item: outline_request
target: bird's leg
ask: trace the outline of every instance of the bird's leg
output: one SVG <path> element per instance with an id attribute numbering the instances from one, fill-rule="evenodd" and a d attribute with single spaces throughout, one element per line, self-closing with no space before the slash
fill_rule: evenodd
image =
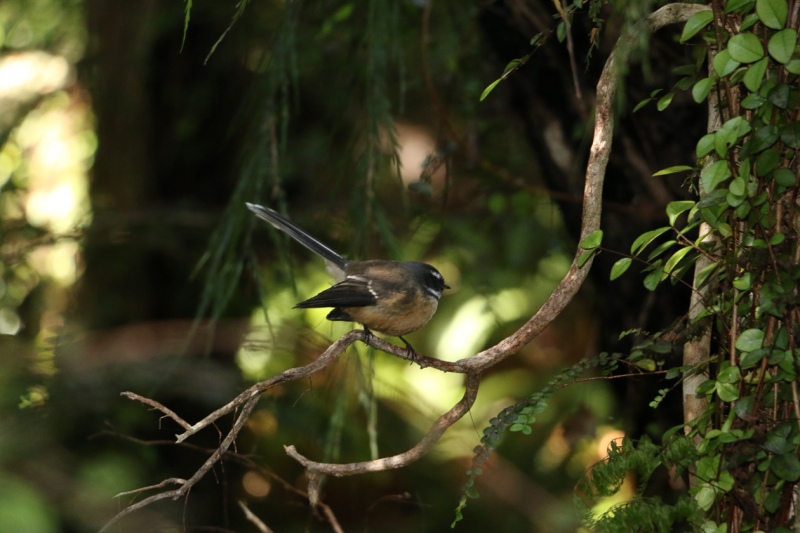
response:
<path id="1" fill-rule="evenodd" d="M 415 361 L 416 359 L 416 352 L 412 345 L 405 339 L 401 336 L 397 337 L 404 342 L 406 349 L 407 356 L 409 357 L 411 361 Z"/>
<path id="2" fill-rule="evenodd" d="M 365 333 L 364 344 L 368 344 L 370 339 L 373 335 L 369 328 L 367 326 L 363 326 L 363 330 Z"/>

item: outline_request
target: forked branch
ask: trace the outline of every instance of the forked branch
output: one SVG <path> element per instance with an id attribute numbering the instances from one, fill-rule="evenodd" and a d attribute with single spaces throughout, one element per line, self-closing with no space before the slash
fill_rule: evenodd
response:
<path id="1" fill-rule="evenodd" d="M 435 445 L 447 429 L 467 413 L 475 401 L 483 371 L 507 358 L 532 341 L 563 311 L 585 280 L 591 265 L 591 260 L 579 268 L 576 262 L 582 250 L 578 250 L 569 271 L 539 311 L 518 330 L 506 339 L 472 357 L 453 362 L 449 362 L 418 355 L 412 360 L 421 367 L 432 367 L 441 371 L 465 374 L 465 392 L 460 401 L 436 420 L 423 438 L 413 448 L 397 455 L 371 461 L 342 464 L 319 463 L 304 457 L 291 445 L 285 447 L 287 454 L 305 467 L 309 480 L 309 500 L 315 505 L 318 497 L 317 489 L 320 475 L 345 476 L 401 468 L 420 459 Z M 157 501 L 185 497 L 196 483 L 218 462 L 231 446 L 263 393 L 280 384 L 307 378 L 322 370 L 339 358 L 351 343 L 360 340 L 379 350 L 402 358 L 410 359 L 404 349 L 355 329 L 337 340 L 317 359 L 307 365 L 286 370 L 268 380 L 253 385 L 228 403 L 195 424 L 190 424 L 158 402 L 130 393 L 122 393 L 127 397 L 143 403 L 161 412 L 184 428 L 184 432 L 176 436 L 178 444 L 231 412 L 239 411 L 234 424 L 217 449 L 188 480 L 169 479 L 151 488 L 162 488 L 168 484 L 177 483 L 179 488 L 152 495 L 123 509 L 100 531 L 106 531 L 122 517 Z M 597 85 L 595 128 L 585 180 L 581 237 L 587 236 L 600 228 L 603 183 L 611 149 L 614 124 L 612 109 L 618 80 L 616 64 L 626 60 L 631 38 L 623 36 L 607 61 Z M 652 32 L 664 26 L 685 21 L 693 14 L 709 7 L 695 4 L 669 4 L 652 13 L 646 22 Z"/>

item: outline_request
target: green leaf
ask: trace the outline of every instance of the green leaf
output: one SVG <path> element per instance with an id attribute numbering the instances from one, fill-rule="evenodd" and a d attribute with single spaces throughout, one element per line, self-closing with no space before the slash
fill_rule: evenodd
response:
<path id="1" fill-rule="evenodd" d="M 749 13 L 751 14 L 746 15 L 742 21 L 741 26 L 740 24 L 739 31 L 742 32 L 746 31 L 752 26 L 759 22 L 758 14 L 754 13 Z"/>
<path id="2" fill-rule="evenodd" d="M 653 292 L 657 287 L 661 280 L 663 273 L 663 268 L 659 268 L 647 275 L 643 281 L 644 287 Z"/>
<path id="3" fill-rule="evenodd" d="M 752 63 L 764 57 L 764 51 L 760 41 L 753 33 L 741 33 L 731 37 L 728 43 L 728 48 L 731 58 L 742 63 Z"/>
<path id="4" fill-rule="evenodd" d="M 716 495 L 716 492 L 711 486 L 705 485 L 700 488 L 700 489 L 694 496 L 696 502 L 699 508 L 704 511 L 709 511 L 714 503 Z"/>
<path id="5" fill-rule="evenodd" d="M 667 240 L 659 245 L 648 254 L 648 261 L 652 261 L 659 256 L 668 250 L 678 242 L 674 240 Z"/>
<path id="6" fill-rule="evenodd" d="M 768 64 L 768 58 L 764 57 L 749 67 L 742 80 L 745 86 L 752 92 L 758 91 L 764 78 Z"/>
<path id="7" fill-rule="evenodd" d="M 634 113 L 635 113 L 646 105 L 652 101 L 652 98 L 646 98 L 640 102 L 634 107 L 633 112 Z"/>
<path id="8" fill-rule="evenodd" d="M 602 241 L 603 235 L 603 230 L 596 230 L 589 235 L 584 238 L 580 243 L 580 247 L 585 250 L 592 250 L 600 246 Z"/>
<path id="9" fill-rule="evenodd" d="M 740 366 L 743 368 L 750 368 L 758 364 L 763 359 L 766 354 L 766 350 L 760 349 L 762 350 L 755 350 L 751 352 L 746 352 L 744 356 L 740 360 Z"/>
<path id="10" fill-rule="evenodd" d="M 684 201 L 675 201 L 671 202 L 667 205 L 666 212 L 669 218 L 669 224 L 674 227 L 675 221 L 680 214 L 684 212 L 693 208 L 696 204 L 696 202 L 689 200 Z"/>
<path id="11" fill-rule="evenodd" d="M 786 70 L 791 74 L 800 75 L 800 58 L 792 58 L 785 66 Z"/>
<path id="12" fill-rule="evenodd" d="M 756 173 L 759 177 L 764 177 L 778 167 L 780 160 L 780 152 L 778 148 L 771 148 L 761 153 L 757 158 L 755 167 Z"/>
<path id="13" fill-rule="evenodd" d="M 741 63 L 732 59 L 728 49 L 723 49 L 713 58 L 713 67 L 716 74 L 721 78 L 730 74 L 739 67 Z"/>
<path id="14" fill-rule="evenodd" d="M 751 9 L 754 2 L 754 0 L 731 0 L 725 3 L 725 14 L 730 13 L 736 11 L 747 11 Z"/>
<path id="15" fill-rule="evenodd" d="M 779 478 L 793 483 L 800 479 L 800 460 L 794 450 L 789 453 L 774 456 L 770 464 L 770 471 L 776 475 Z"/>
<path id="16" fill-rule="evenodd" d="M 783 28 L 786 22 L 788 9 L 786 0 L 756 0 L 756 13 L 763 24 L 772 29 L 779 29 Z"/>
<path id="17" fill-rule="evenodd" d="M 688 19 L 684 27 L 680 38 L 680 42 L 683 42 L 691 38 L 710 24 L 713 19 L 713 13 L 709 10 L 705 10 L 697 13 Z"/>
<path id="18" fill-rule="evenodd" d="M 752 287 L 752 274 L 749 272 L 745 272 L 740 276 L 734 279 L 733 284 L 735 288 L 741 291 L 749 291 Z"/>
<path id="19" fill-rule="evenodd" d="M 739 395 L 738 389 L 735 385 L 721 382 L 722 381 L 717 381 L 715 386 L 715 390 L 719 398 L 723 401 L 728 402 L 732 402 L 738 399 Z"/>
<path id="20" fill-rule="evenodd" d="M 701 288 L 718 267 L 718 263 L 712 263 L 700 270 L 695 279 L 696 285 L 695 289 Z"/>
<path id="21" fill-rule="evenodd" d="M 788 105 L 790 93 L 790 89 L 788 84 L 783 83 L 774 87 L 773 89 L 769 91 L 767 98 L 770 103 L 781 109 L 786 109 Z"/>
<path id="22" fill-rule="evenodd" d="M 692 88 L 692 97 L 696 103 L 700 103 L 704 101 L 707 97 L 711 89 L 714 85 L 715 79 L 710 77 L 706 77 L 697 81 Z"/>
<path id="23" fill-rule="evenodd" d="M 707 193 L 712 191 L 721 183 L 728 179 L 732 174 L 728 166 L 727 161 L 721 160 L 713 163 L 702 170 L 700 179 L 702 190 Z"/>
<path id="24" fill-rule="evenodd" d="M 773 178 L 775 182 L 784 187 L 789 187 L 794 185 L 796 181 L 795 175 L 789 169 L 785 168 L 780 168 L 775 170 L 773 174 Z"/>
<path id="25" fill-rule="evenodd" d="M 610 280 L 614 280 L 621 276 L 630 266 L 632 263 L 632 258 L 626 257 L 620 259 L 613 264 L 610 275 Z"/>
<path id="26" fill-rule="evenodd" d="M 582 268 L 596 252 L 598 250 L 587 250 L 582 253 L 579 257 L 577 263 L 578 268 Z"/>
<path id="27" fill-rule="evenodd" d="M 699 158 L 704 156 L 710 153 L 714 149 L 715 137 L 715 133 L 710 133 L 703 136 L 698 142 L 696 148 L 696 156 Z"/>
<path id="28" fill-rule="evenodd" d="M 480 97 L 479 101 L 483 101 L 494 88 L 501 82 L 503 78 L 499 78 L 493 82 L 488 86 L 485 88 Z"/>
<path id="29" fill-rule="evenodd" d="M 674 92 L 669 92 L 657 101 L 657 107 L 658 111 L 662 111 L 666 109 L 670 104 L 674 96 Z"/>
<path id="30" fill-rule="evenodd" d="M 694 248 L 687 246 L 680 249 L 673 254 L 666 263 L 664 267 L 664 272 L 671 273 L 674 269 L 677 264 L 685 257 L 687 253 L 691 252 Z"/>
<path id="31" fill-rule="evenodd" d="M 751 329 L 747 329 L 740 334 L 735 343 L 735 348 L 743 352 L 749 352 L 761 348 L 764 340 L 764 332 L 756 328 Z"/>
<path id="32" fill-rule="evenodd" d="M 779 31 L 770 38 L 768 42 L 768 53 L 779 63 L 784 64 L 788 63 L 791 58 L 795 48 L 797 40 L 797 30 L 789 28 Z"/>
<path id="33" fill-rule="evenodd" d="M 739 366 L 730 366 L 730 365 L 723 368 L 719 373 L 717 377 L 718 381 L 723 383 L 732 384 L 738 383 L 741 379 L 741 372 Z"/>
<path id="34" fill-rule="evenodd" d="M 638 237 L 631 246 L 631 254 L 636 255 L 658 237 L 671 229 L 672 227 L 668 226 L 646 232 Z"/>
<path id="35" fill-rule="evenodd" d="M 752 110 L 761 107 L 767 100 L 762 96 L 757 93 L 749 93 L 741 102 L 741 106 L 746 109 Z"/>
<path id="36" fill-rule="evenodd" d="M 780 140 L 792 148 L 796 149 L 800 148 L 800 123 L 795 122 L 791 124 L 787 124 L 780 129 Z"/>
<path id="37" fill-rule="evenodd" d="M 744 179 L 738 176 L 732 180 L 729 186 L 729 190 L 733 195 L 738 196 L 744 196 L 746 191 L 746 183 Z"/>
<path id="38" fill-rule="evenodd" d="M 688 171 L 693 169 L 693 167 L 685 165 L 677 165 L 660 170 L 652 175 L 653 177 L 672 174 L 680 172 Z"/>

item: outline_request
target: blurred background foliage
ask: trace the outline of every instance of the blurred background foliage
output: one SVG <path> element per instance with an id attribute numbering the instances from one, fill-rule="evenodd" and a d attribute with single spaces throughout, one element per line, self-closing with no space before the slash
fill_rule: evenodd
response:
<path id="1" fill-rule="evenodd" d="M 302 226 L 350 257 L 426 260 L 439 268 L 452 288 L 432 321 L 409 339 L 419 351 L 452 361 L 473 354 L 511 333 L 543 303 L 569 266 L 575 246 L 593 84 L 619 28 L 648 8 L 644 2 L 606 6 L 602 35 L 585 13 L 572 20 L 578 68 L 573 74 L 565 47 L 552 35 L 526 66 L 479 104 L 480 94 L 510 60 L 528 54 L 534 34 L 553 31 L 558 22 L 550 2 L 379 1 L 259 2 L 107 2 L 103 0 L 5 0 L 0 6 L 0 359 L 0 473 L 0 530 L 38 533 L 95 531 L 137 495 L 113 496 L 172 477 L 189 477 L 219 440 L 209 429 L 182 446 L 170 444 L 178 427 L 118 395 L 127 389 L 158 400 L 192 423 L 256 380 L 310 360 L 352 325 L 324 321 L 324 311 L 291 308 L 330 283 L 320 262 L 255 220 L 243 206 L 246 200 L 281 208 Z M 352 462 L 408 449 L 462 393 L 462 377 L 420 368 L 356 345 L 334 368 L 308 382 L 288 384 L 266 395 L 236 447 L 240 456 L 223 462 L 182 502 L 164 502 L 127 518 L 116 531 L 255 531 L 236 504 L 241 499 L 275 531 L 330 531 L 330 525 L 307 507 L 301 468 L 284 455 L 282 444 L 295 444 L 306 457 Z M 623 328 L 655 328 L 674 319 L 686 295 L 642 294 L 639 280 L 609 286 L 602 255 L 594 282 L 538 340 L 485 376 L 476 406 L 423 461 L 403 470 L 325 482 L 321 495 L 347 531 L 440 531 L 449 526 L 481 428 L 502 408 L 539 389 L 555 371 L 609 346 Z M 578 520 L 572 505 L 574 481 L 603 456 L 610 439 L 662 430 L 675 420 L 659 421 L 646 410 L 654 383 L 638 382 L 621 386 L 594 380 L 560 391 L 529 436 L 508 438 L 480 480 L 481 498 L 468 507 L 462 531 L 576 531 Z M 619 149 L 610 169 L 607 224 L 622 250 L 680 194 L 680 184 L 657 182 L 651 172 L 680 161 L 681 135 L 644 109 L 634 123 L 622 102 Z M 627 97 L 632 101 L 671 79 L 659 62 L 682 53 L 669 35 L 652 44 L 646 79 L 634 64 Z M 682 113 L 679 94 L 672 114 L 687 132 L 699 119 Z"/>

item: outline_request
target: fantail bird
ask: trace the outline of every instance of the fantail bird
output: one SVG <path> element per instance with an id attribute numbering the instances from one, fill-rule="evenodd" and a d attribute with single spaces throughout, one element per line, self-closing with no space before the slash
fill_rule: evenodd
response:
<path id="1" fill-rule="evenodd" d="M 326 318 L 332 321 L 350 321 L 362 324 L 368 335 L 371 330 L 391 336 L 397 336 L 404 342 L 409 355 L 415 354 L 414 349 L 402 336 L 421 328 L 428 322 L 437 309 L 443 290 L 449 288 L 439 271 L 431 265 L 421 262 L 381 260 L 355 261 L 346 259 L 292 223 L 274 210 L 246 202 L 247 207 L 260 218 L 268 222 L 325 260 L 328 271 L 338 283 L 313 297 L 297 304 L 294 308 L 333 308 Z"/>

